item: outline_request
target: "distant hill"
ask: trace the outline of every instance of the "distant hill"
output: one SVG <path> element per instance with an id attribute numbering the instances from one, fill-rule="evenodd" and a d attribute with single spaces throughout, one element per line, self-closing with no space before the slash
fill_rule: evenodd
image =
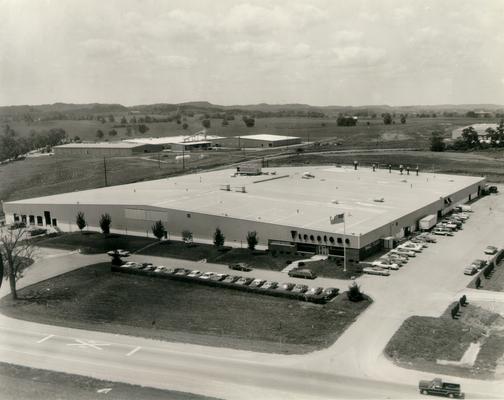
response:
<path id="1" fill-rule="evenodd" d="M 287 112 L 293 113 L 312 112 L 323 113 L 327 115 L 335 115 L 339 113 L 353 114 L 366 112 L 379 114 L 385 112 L 408 113 L 437 112 L 452 112 L 463 113 L 470 111 L 504 112 L 504 106 L 493 104 L 461 104 L 419 105 L 401 106 L 379 105 L 345 106 L 339 105 L 317 106 L 297 103 L 283 104 L 272 104 L 264 103 L 244 105 L 218 105 L 205 101 L 192 101 L 177 104 L 171 103 L 161 103 L 131 106 L 127 107 L 120 104 L 102 104 L 98 103 L 82 104 L 60 103 L 37 105 L 21 105 L 0 107 L 0 116 L 16 116 L 29 114 L 35 117 L 45 114 L 70 114 L 75 115 L 121 113 L 126 113 L 132 111 L 138 111 L 144 113 L 169 114 L 179 110 L 192 111 L 196 113 L 206 112 L 210 113 L 231 111 L 239 113 L 252 113 L 256 112 L 269 113 Z"/>

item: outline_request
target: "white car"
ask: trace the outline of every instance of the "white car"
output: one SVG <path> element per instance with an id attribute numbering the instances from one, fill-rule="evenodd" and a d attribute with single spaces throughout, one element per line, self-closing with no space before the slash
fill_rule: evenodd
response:
<path id="1" fill-rule="evenodd" d="M 158 273 L 163 271 L 167 268 L 164 266 L 157 266 L 154 271 L 154 272 Z"/>
<path id="2" fill-rule="evenodd" d="M 497 253 L 498 249 L 497 247 L 489 245 L 485 248 L 484 253 L 488 255 L 492 255 Z"/>
<path id="3" fill-rule="evenodd" d="M 451 231 L 439 228 L 434 228 L 432 231 L 432 233 L 436 235 L 447 236 L 454 236 L 454 233 Z"/>
<path id="4" fill-rule="evenodd" d="M 365 273 L 373 275 L 388 276 L 390 275 L 390 272 L 387 270 L 374 266 L 370 266 L 372 267 L 366 267 L 361 270 Z"/>
<path id="5" fill-rule="evenodd" d="M 127 268 L 135 268 L 139 265 L 137 263 L 130 261 L 128 262 L 127 262 L 120 267 Z"/>
<path id="6" fill-rule="evenodd" d="M 115 249 L 117 250 L 112 250 L 107 252 L 107 253 L 109 256 L 113 256 L 116 254 L 121 257 L 128 257 L 130 254 L 130 252 L 122 249 Z"/>
<path id="7" fill-rule="evenodd" d="M 399 269 L 399 265 L 396 263 L 389 262 L 384 260 L 380 260 L 372 262 L 372 266 L 380 267 L 380 268 L 393 270 L 397 270 Z"/>
<path id="8" fill-rule="evenodd" d="M 201 274 L 203 273 L 198 270 L 193 270 L 188 274 L 186 275 L 189 277 L 199 277 L 201 275 L 203 275 Z"/>
<path id="9" fill-rule="evenodd" d="M 406 242 L 402 244 L 397 247 L 400 248 L 413 251 L 416 252 L 420 252 L 423 250 L 423 246 L 424 245 L 411 242 Z"/>
<path id="10" fill-rule="evenodd" d="M 391 253 L 399 254 L 400 255 L 404 255 L 410 257 L 416 257 L 416 253 L 414 251 L 407 249 L 398 247 L 397 249 L 391 250 Z"/>
<path id="11" fill-rule="evenodd" d="M 199 277 L 200 279 L 207 280 L 211 279 L 211 277 L 216 273 L 212 272 L 206 272 L 204 273 L 200 276 Z"/>

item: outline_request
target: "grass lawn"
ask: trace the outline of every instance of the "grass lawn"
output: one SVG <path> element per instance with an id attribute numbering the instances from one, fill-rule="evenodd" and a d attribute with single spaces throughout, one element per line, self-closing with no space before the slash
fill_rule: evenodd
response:
<path id="1" fill-rule="evenodd" d="M 477 275 L 468 285 L 469 288 L 476 288 L 475 282 L 479 276 L 481 280 L 481 284 L 480 289 L 485 290 L 496 291 L 500 292 L 504 291 L 504 261 L 501 261 L 494 269 L 489 278 L 490 279 L 485 278 L 482 272 Z"/>
<path id="2" fill-rule="evenodd" d="M 440 318 L 416 316 L 408 318 L 390 340 L 385 349 L 385 354 L 401 367 L 409 368 L 465 377 L 475 377 L 487 379 L 494 378 L 498 361 L 504 354 L 504 318 L 498 314 L 470 304 L 461 308 L 460 316 L 456 319 L 451 319 L 450 310 L 455 303 L 450 305 Z M 473 366 L 449 365 L 440 365 L 435 360 L 459 361 L 469 347 L 472 342 L 479 342 L 481 347 Z"/>
<path id="3" fill-rule="evenodd" d="M 22 400 L 26 399 L 51 400 L 58 399 L 91 400 L 103 397 L 109 400 L 198 400 L 211 399 L 207 397 L 175 391 L 169 391 L 122 383 L 99 380 L 82 376 L 32 368 L 0 362 L 1 400 Z M 112 389 L 106 394 L 101 394 L 96 391 L 106 388 Z"/>
<path id="4" fill-rule="evenodd" d="M 142 276 L 110 272 L 110 263 L 101 263 L 76 270 L 22 289 L 18 293 L 21 299 L 15 303 L 7 296 L 0 301 L 0 310 L 11 317 L 43 323 L 174 341 L 258 351 L 291 354 L 306 353 L 330 346 L 370 303 L 369 299 L 356 303 L 350 302 L 344 293 L 325 305 L 316 304 L 226 289 Z"/>
<path id="5" fill-rule="evenodd" d="M 319 276 L 324 277 L 338 279 L 351 279 L 358 276 L 362 275 L 362 267 L 358 264 L 352 263 L 348 263 L 347 267 L 347 271 L 345 273 L 343 266 L 342 261 L 338 263 L 332 260 L 322 260 L 320 261 L 308 262 L 300 268 L 306 268 L 311 270 Z"/>
<path id="6" fill-rule="evenodd" d="M 104 253 L 110 250 L 123 249 L 133 252 L 158 241 L 152 238 L 111 234 L 105 237 L 102 233 L 86 231 L 83 233 L 78 232 L 68 233 L 36 242 L 38 246 L 72 250 L 80 249 L 82 253 L 91 254 L 95 254 Z"/>

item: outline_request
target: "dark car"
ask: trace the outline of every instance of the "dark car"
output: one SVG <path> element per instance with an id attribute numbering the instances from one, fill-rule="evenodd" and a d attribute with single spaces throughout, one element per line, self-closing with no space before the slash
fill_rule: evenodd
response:
<path id="1" fill-rule="evenodd" d="M 230 264 L 229 267 L 230 269 L 240 271 L 248 272 L 252 271 L 252 268 L 248 267 L 247 264 L 243 263 L 236 263 L 234 264 Z"/>
<path id="2" fill-rule="evenodd" d="M 497 186 L 489 186 L 488 190 L 490 194 L 491 193 L 497 193 L 498 191 L 498 190 Z"/>
<path id="3" fill-rule="evenodd" d="M 330 287 L 324 289 L 321 294 L 323 298 L 327 300 L 331 299 L 336 296 L 339 292 L 339 289 Z"/>
<path id="4" fill-rule="evenodd" d="M 267 281 L 262 285 L 262 289 L 276 289 L 278 286 L 278 282 L 272 281 Z"/>
<path id="5" fill-rule="evenodd" d="M 315 273 L 308 269 L 294 269 L 290 271 L 289 271 L 288 275 L 291 277 L 301 278 L 308 279 L 314 279 L 318 276 Z"/>
<path id="6" fill-rule="evenodd" d="M 303 284 L 297 284 L 292 288 L 292 292 L 297 293 L 304 293 L 308 290 L 308 286 Z"/>
<path id="7" fill-rule="evenodd" d="M 261 279 L 255 279 L 250 283 L 249 287 L 256 288 L 261 287 L 265 282 L 265 280 Z"/>
<path id="8" fill-rule="evenodd" d="M 278 288 L 280 290 L 290 291 L 294 288 L 295 284 L 287 282 L 279 285 Z"/>
<path id="9" fill-rule="evenodd" d="M 242 277 L 235 282 L 233 282 L 237 285 L 248 286 L 253 280 L 253 278 L 247 277 Z"/>
<path id="10" fill-rule="evenodd" d="M 233 275 L 230 275 L 226 276 L 222 281 L 222 282 L 227 283 L 233 283 L 240 279 L 240 276 Z"/>
<path id="11" fill-rule="evenodd" d="M 461 388 L 459 384 L 443 382 L 440 378 L 436 378 L 430 381 L 421 380 L 419 383 L 419 390 L 421 394 L 428 395 L 432 395 L 448 397 L 453 398 L 464 398 L 464 394 L 465 393 L 461 392 Z"/>
<path id="12" fill-rule="evenodd" d="M 184 276 L 191 272 L 191 270 L 183 268 L 175 268 L 174 275 L 183 276 Z"/>

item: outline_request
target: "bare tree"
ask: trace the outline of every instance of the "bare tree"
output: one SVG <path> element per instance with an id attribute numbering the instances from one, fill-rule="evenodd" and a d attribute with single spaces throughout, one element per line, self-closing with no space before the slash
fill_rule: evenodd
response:
<path id="1" fill-rule="evenodd" d="M 18 296 L 17 295 L 16 283 L 23 275 L 23 271 L 29 264 L 34 255 L 35 247 L 33 243 L 26 239 L 26 229 L 24 228 L 10 230 L 5 228 L 0 231 L 0 257 L 3 271 L 2 278 L 6 277 L 9 281 L 12 299 L 17 300 Z"/>

